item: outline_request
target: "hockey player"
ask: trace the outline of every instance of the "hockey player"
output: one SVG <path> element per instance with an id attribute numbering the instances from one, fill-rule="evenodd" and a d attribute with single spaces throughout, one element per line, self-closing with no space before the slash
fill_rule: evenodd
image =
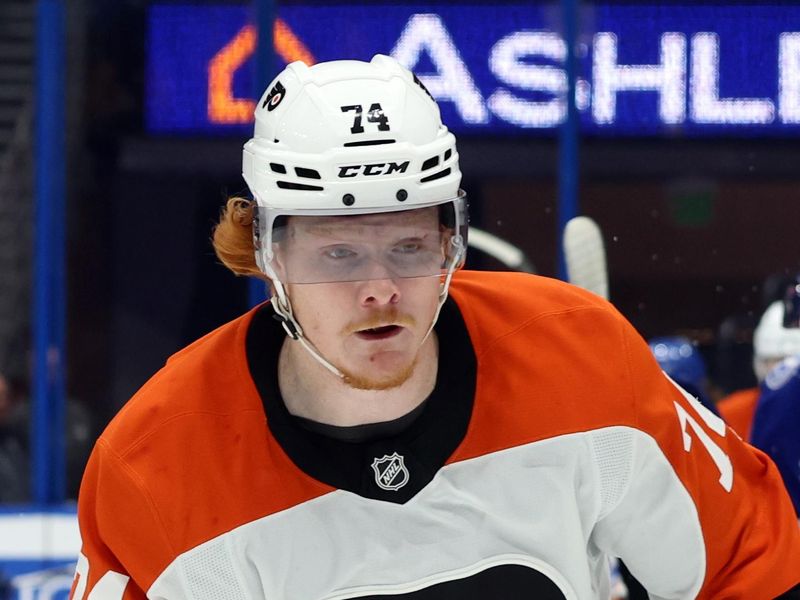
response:
<path id="1" fill-rule="evenodd" d="M 257 105 L 255 135 L 244 147 L 243 173 L 255 201 L 230 200 L 213 237 L 219 258 L 235 272 L 265 279 L 272 299 L 175 354 L 129 402 L 101 436 L 86 470 L 78 508 L 83 545 L 72 598 L 122 599 L 497 599 L 608 599 L 608 557 L 619 556 L 655 598 L 774 598 L 800 581 L 800 536 L 792 507 L 773 462 L 726 430 L 725 424 L 664 376 L 643 340 L 609 303 L 574 286 L 528 274 L 460 272 L 466 246 L 467 213 L 454 137 L 441 123 L 437 105 L 416 77 L 387 56 L 368 62 L 293 63 L 275 79 Z"/>
<path id="2" fill-rule="evenodd" d="M 797 301 L 800 295 L 797 289 L 800 285 L 800 278 L 786 290 L 786 299 L 773 301 L 761 317 L 753 335 L 753 368 L 760 385 L 771 369 L 785 358 L 800 353 L 800 328 L 785 323 L 786 305 Z M 751 430 L 760 392 L 759 386 L 737 391 L 722 399 L 718 404 L 719 413 L 731 427 L 745 440 L 751 440 Z"/>
<path id="3" fill-rule="evenodd" d="M 751 437 L 751 442 L 771 456 L 780 470 L 797 512 L 800 517 L 800 352 L 785 359 L 770 370 L 764 379 L 754 416 Z M 800 275 L 788 288 L 781 306 L 781 329 L 785 339 L 793 340 L 797 337 L 787 337 L 791 334 L 800 335 Z"/>

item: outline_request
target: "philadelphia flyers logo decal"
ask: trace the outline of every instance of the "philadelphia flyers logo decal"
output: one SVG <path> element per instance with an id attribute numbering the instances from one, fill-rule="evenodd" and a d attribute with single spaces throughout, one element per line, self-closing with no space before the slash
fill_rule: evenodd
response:
<path id="1" fill-rule="evenodd" d="M 285 88 L 280 82 L 276 82 L 275 86 L 270 91 L 268 95 L 262 104 L 262 108 L 266 107 L 268 111 L 274 110 L 281 102 L 285 96 L 286 92 Z"/>

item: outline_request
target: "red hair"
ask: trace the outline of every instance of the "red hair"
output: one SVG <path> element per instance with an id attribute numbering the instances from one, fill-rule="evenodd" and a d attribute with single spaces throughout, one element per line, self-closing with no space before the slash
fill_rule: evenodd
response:
<path id="1" fill-rule="evenodd" d="M 235 274 L 241 276 L 254 276 L 267 281 L 267 278 L 256 264 L 252 228 L 256 206 L 255 202 L 239 197 L 231 197 L 221 211 L 219 221 L 212 233 L 212 241 L 215 252 L 220 261 Z"/>

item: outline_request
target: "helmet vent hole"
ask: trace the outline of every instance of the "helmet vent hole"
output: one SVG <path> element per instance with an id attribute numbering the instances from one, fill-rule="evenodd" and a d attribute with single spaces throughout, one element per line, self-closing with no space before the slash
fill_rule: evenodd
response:
<path id="1" fill-rule="evenodd" d="M 322 191 L 325 189 L 321 186 L 317 186 L 284 181 L 278 181 L 277 186 L 281 189 L 303 191 Z"/>
<path id="2" fill-rule="evenodd" d="M 380 139 L 376 140 L 368 140 L 349 142 L 344 143 L 344 147 L 352 147 L 369 146 L 391 144 L 396 143 L 396 139 Z"/>
<path id="3" fill-rule="evenodd" d="M 313 179 L 321 179 L 320 173 L 317 170 L 300 167 L 295 167 L 295 171 L 298 177 L 308 178 Z"/>
<path id="4" fill-rule="evenodd" d="M 348 193 L 343 196 L 342 199 L 343 204 L 347 206 L 351 206 L 355 203 L 355 199 L 353 195 Z"/>
<path id="5" fill-rule="evenodd" d="M 286 174 L 286 168 L 284 165 L 277 163 L 270 163 L 270 167 L 273 172 L 282 174 Z"/>
<path id="6" fill-rule="evenodd" d="M 447 161 L 452 155 L 452 149 L 449 149 L 445 151 L 444 156 L 444 161 Z"/>
<path id="7" fill-rule="evenodd" d="M 421 170 L 424 171 L 436 167 L 439 163 L 439 156 L 434 156 L 424 161 Z"/>
<path id="8" fill-rule="evenodd" d="M 425 177 L 420 180 L 420 183 L 425 183 L 446 177 L 451 173 L 450 167 L 445 169 L 431 175 Z"/>

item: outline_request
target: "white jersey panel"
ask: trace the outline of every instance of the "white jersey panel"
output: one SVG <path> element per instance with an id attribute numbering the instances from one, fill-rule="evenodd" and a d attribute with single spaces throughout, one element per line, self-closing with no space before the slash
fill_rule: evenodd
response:
<path id="1" fill-rule="evenodd" d="M 295 507 L 241 526 L 179 556 L 156 580 L 146 595 L 152 599 L 226 600 L 236 598 L 299 600 L 345 600 L 380 595 L 388 598 L 451 581 L 460 580 L 499 565 L 518 565 L 539 573 L 568 600 L 608 599 L 608 555 L 619 555 L 648 588 L 666 598 L 691 598 L 700 589 L 705 568 L 702 534 L 692 500 L 652 438 L 632 428 L 614 427 L 600 430 L 559 436 L 445 466 L 422 491 L 404 505 L 373 500 L 338 490 Z M 653 556 L 652 547 L 644 553 L 642 543 L 656 539 L 663 541 L 658 564 L 640 564 L 637 556 Z M 637 522 L 636 532 L 621 524 Z"/>
<path id="2" fill-rule="evenodd" d="M 702 587 L 706 568 L 706 551 L 698 513 L 694 502 L 652 437 L 635 429 L 630 487 L 614 508 L 597 523 L 592 538 L 593 543 L 610 555 L 621 557 L 634 576 L 645 585 L 651 600 L 683 600 L 696 597 Z M 658 560 L 653 560 L 653 540 L 659 540 Z M 635 530 L 631 530 L 631 523 L 636 523 Z"/>

